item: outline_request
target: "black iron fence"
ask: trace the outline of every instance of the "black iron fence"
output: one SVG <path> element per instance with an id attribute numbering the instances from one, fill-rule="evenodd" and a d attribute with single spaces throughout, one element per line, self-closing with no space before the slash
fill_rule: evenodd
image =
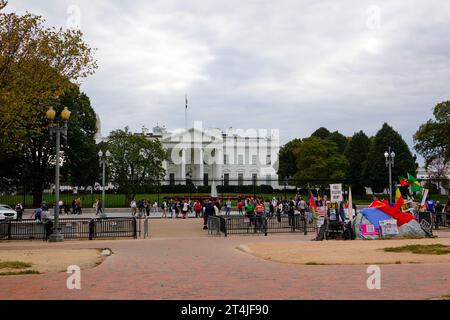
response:
<path id="1" fill-rule="evenodd" d="M 279 215 L 267 216 L 254 215 L 250 216 L 242 215 L 223 216 L 225 215 L 215 216 L 208 217 L 208 232 L 214 234 L 222 233 L 226 236 L 229 234 L 248 234 L 263 235 L 267 236 L 268 233 L 300 233 L 305 235 L 309 233 L 316 233 L 317 228 L 315 224 L 310 222 L 302 216 L 298 214 L 292 216 L 284 214 Z"/>
<path id="2" fill-rule="evenodd" d="M 140 225 L 134 217 L 117 217 L 115 218 L 92 219 L 86 218 L 81 218 L 59 219 L 59 225 L 60 233 L 67 239 L 87 239 L 91 240 L 109 238 L 137 238 L 140 234 Z M 8 220 L 0 221 L 0 240 L 31 240 L 36 239 L 47 240 L 53 229 L 53 220 L 48 220 L 44 223 L 29 219 L 20 221 Z"/>
<path id="3" fill-rule="evenodd" d="M 310 191 L 316 196 L 330 194 L 329 183 L 341 183 L 345 194 L 351 182 L 344 180 L 318 179 L 314 180 L 284 179 L 258 179 L 257 175 L 254 179 L 229 179 L 225 176 L 218 179 L 169 179 L 153 180 L 140 186 L 136 186 L 136 190 L 130 191 L 136 200 L 146 199 L 151 203 L 156 202 L 160 205 L 164 199 L 183 198 L 209 198 L 213 192 L 222 201 L 231 198 L 234 202 L 237 198 L 254 197 L 268 199 L 273 197 L 287 199 L 295 198 L 296 193 L 307 197 Z M 90 186 L 79 188 L 63 186 L 60 191 L 60 198 L 66 206 L 62 211 L 71 211 L 74 200 L 80 199 L 83 210 L 92 209 L 97 199 L 102 199 L 102 188 L 97 184 Z M 26 182 L 19 185 L 0 188 L 0 203 L 9 205 L 13 207 L 19 202 L 23 204 L 25 208 L 32 208 L 37 204 L 33 196 L 32 183 Z M 129 196 L 120 187 L 114 188 L 110 185 L 105 188 L 105 200 L 104 204 L 106 208 L 123 208 L 131 206 Z M 447 196 L 438 193 L 449 192 L 450 180 L 419 180 L 426 188 L 430 189 L 430 197 L 444 204 L 447 202 Z M 372 195 L 365 194 L 365 188 L 353 186 L 352 191 L 354 201 L 363 201 L 370 203 L 373 199 Z M 51 185 L 43 193 L 42 200 L 46 201 L 50 207 L 54 207 L 55 195 Z M 389 198 L 389 195 L 376 195 L 380 198 Z M 407 188 L 401 192 L 407 192 Z"/>

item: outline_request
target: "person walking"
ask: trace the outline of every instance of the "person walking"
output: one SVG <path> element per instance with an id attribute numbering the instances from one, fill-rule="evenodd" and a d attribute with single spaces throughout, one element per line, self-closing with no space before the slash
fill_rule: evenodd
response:
<path id="1" fill-rule="evenodd" d="M 95 206 L 96 212 L 96 216 L 99 215 L 101 215 L 103 212 L 102 203 L 100 199 L 96 199 Z"/>
<path id="2" fill-rule="evenodd" d="M 144 206 L 147 218 L 148 216 L 149 218 L 151 208 L 150 205 L 149 201 L 148 200 L 144 200 Z"/>
<path id="3" fill-rule="evenodd" d="M 207 223 L 209 216 L 213 216 L 214 214 L 214 209 L 212 203 L 211 205 L 211 201 L 207 201 L 209 202 L 206 204 L 203 217 L 204 221 L 203 230 L 208 230 Z"/>
<path id="4" fill-rule="evenodd" d="M 15 209 L 15 210 L 17 214 L 17 221 L 22 221 L 23 214 L 24 210 L 23 206 L 20 202 L 16 204 Z"/>

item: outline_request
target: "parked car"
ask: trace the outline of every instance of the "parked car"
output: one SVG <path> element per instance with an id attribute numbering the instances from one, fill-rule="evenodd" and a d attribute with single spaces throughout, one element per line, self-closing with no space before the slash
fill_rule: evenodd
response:
<path id="1" fill-rule="evenodd" d="M 0 204 L 0 221 L 8 219 L 15 220 L 17 219 L 17 212 L 8 205 L 4 204 Z"/>

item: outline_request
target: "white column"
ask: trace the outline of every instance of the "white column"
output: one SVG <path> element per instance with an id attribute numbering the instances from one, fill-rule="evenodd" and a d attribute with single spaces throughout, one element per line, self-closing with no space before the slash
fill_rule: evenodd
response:
<path id="1" fill-rule="evenodd" d="M 204 174 L 203 154 L 203 148 L 201 148 L 198 150 L 199 154 L 199 175 L 198 179 L 200 180 L 199 183 L 199 185 L 202 185 L 202 182 Z"/>
<path id="2" fill-rule="evenodd" d="M 179 179 L 185 180 L 186 178 L 186 150 L 184 149 L 182 149 L 182 153 L 181 170 L 181 178 Z"/>

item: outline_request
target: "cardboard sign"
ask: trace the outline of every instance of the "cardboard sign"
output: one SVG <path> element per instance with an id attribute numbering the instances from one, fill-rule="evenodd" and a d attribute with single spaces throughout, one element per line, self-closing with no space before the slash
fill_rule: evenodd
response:
<path id="1" fill-rule="evenodd" d="M 432 213 L 430 212 L 419 212 L 418 215 L 418 219 L 417 219 L 423 230 L 430 236 L 433 234 L 432 231 L 433 222 L 432 217 Z"/>
<path id="2" fill-rule="evenodd" d="M 331 221 L 333 221 L 337 220 L 336 214 L 336 210 L 334 209 L 330 209 L 330 215 L 329 217 Z"/>
<path id="3" fill-rule="evenodd" d="M 342 201 L 342 184 L 330 184 L 330 188 L 331 202 L 333 203 Z"/>
<path id="4" fill-rule="evenodd" d="M 326 215 L 327 211 L 326 207 L 317 207 L 316 210 L 317 216 L 322 216 L 322 217 Z"/>
<path id="5" fill-rule="evenodd" d="M 390 220 L 384 220 L 380 221 L 380 225 L 381 231 L 382 236 L 395 236 L 399 234 L 399 232 L 397 224 L 397 220 L 393 219 L 388 219 Z"/>
<path id="6" fill-rule="evenodd" d="M 364 235 L 378 235 L 380 234 L 380 230 L 375 227 L 374 225 L 370 224 L 361 224 L 361 234 Z"/>

